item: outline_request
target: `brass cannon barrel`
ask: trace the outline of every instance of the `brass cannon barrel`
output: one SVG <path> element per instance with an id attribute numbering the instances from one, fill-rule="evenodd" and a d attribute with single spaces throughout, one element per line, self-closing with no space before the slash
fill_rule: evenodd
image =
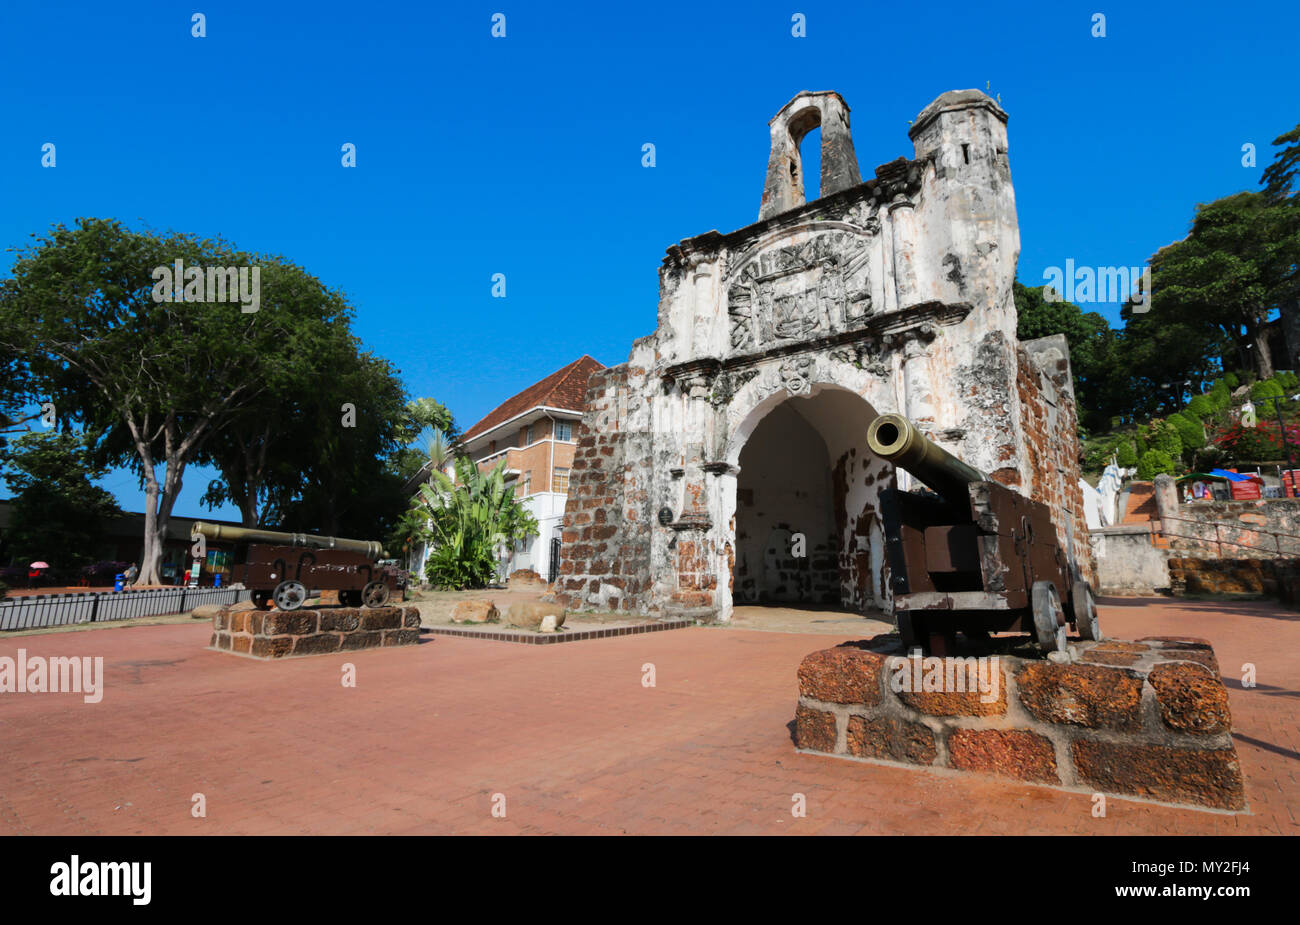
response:
<path id="1" fill-rule="evenodd" d="M 373 560 L 384 557 L 383 544 L 377 541 L 366 541 L 297 533 L 290 533 L 196 522 L 193 527 L 193 531 L 210 539 L 240 542 L 254 542 L 325 549 L 334 549 L 357 553 Z"/>
<path id="2" fill-rule="evenodd" d="M 987 475 L 965 463 L 930 441 L 904 416 L 893 413 L 880 415 L 868 426 L 867 445 L 873 453 L 906 470 L 949 501 L 962 504 L 968 497 L 966 486 L 972 482 L 989 481 Z"/>

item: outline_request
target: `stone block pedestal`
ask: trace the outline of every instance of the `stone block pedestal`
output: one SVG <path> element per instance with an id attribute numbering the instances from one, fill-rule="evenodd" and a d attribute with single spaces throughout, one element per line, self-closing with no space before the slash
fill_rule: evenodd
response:
<path id="1" fill-rule="evenodd" d="M 338 607 L 290 611 L 223 608 L 213 616 L 213 631 L 210 648 L 264 659 L 323 654 L 384 646 L 413 645 L 419 641 L 420 617 L 417 607 L 390 606 L 378 608 L 352 608 Z"/>
<path id="2" fill-rule="evenodd" d="M 998 655 L 980 659 L 907 657 L 896 636 L 889 635 L 815 652 L 805 658 L 798 671 L 800 695 L 796 716 L 796 743 L 800 751 L 996 775 L 1068 789 L 1230 811 L 1246 809 L 1242 772 L 1232 740 L 1228 698 L 1211 645 L 1193 637 L 1149 637 L 1134 642 L 1115 640 L 1072 643 L 1074 660 L 1062 663 L 1016 655 Z"/>

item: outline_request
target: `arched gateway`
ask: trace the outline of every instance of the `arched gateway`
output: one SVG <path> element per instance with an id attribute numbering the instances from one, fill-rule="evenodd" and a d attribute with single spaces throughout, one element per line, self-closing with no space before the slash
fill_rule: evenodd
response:
<path id="1" fill-rule="evenodd" d="M 660 271 L 658 329 L 634 344 L 628 363 L 592 375 L 570 483 L 557 594 L 569 607 L 727 619 L 738 602 L 756 601 L 828 603 L 863 611 L 888 605 L 889 584 L 876 498 L 883 487 L 915 487 L 865 448 L 866 428 L 879 412 L 904 413 L 935 442 L 1001 481 L 1053 506 L 1060 541 L 1076 550 L 1085 576 L 1092 576 L 1078 481 L 1074 399 L 1064 338 L 1018 343 L 1012 291 L 1019 241 L 1007 153 L 1006 114 L 982 92 L 946 92 L 921 112 L 910 131 L 916 157 L 886 164 L 861 183 L 848 129 L 848 106 L 834 93 L 800 93 L 772 121 L 773 152 L 759 222 L 726 235 L 711 231 L 671 247 Z M 822 197 L 808 204 L 788 181 L 791 139 L 813 122 L 813 111 L 823 127 Z"/>
<path id="2" fill-rule="evenodd" d="M 877 414 L 865 398 L 838 385 L 814 383 L 803 396 L 774 393 L 752 410 L 734 433 L 727 456 L 735 471 L 734 486 L 720 486 L 725 506 L 730 501 L 729 531 L 734 552 L 730 587 L 733 603 L 771 603 L 833 605 L 856 610 L 885 606 L 888 592 L 883 585 L 884 537 L 877 501 L 879 490 L 893 485 L 894 471 L 865 447 L 866 426 Z"/>

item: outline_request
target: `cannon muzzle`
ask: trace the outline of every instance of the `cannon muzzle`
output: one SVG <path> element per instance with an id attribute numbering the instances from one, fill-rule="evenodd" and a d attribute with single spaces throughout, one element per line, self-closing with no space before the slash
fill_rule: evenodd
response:
<path id="1" fill-rule="evenodd" d="M 958 459 L 926 438 L 907 418 L 897 414 L 884 414 L 877 417 L 868 428 L 867 443 L 871 451 L 882 458 L 906 470 L 950 502 L 961 504 L 966 502 L 969 497 L 966 486 L 973 482 L 989 481 L 988 476 Z"/>
<path id="2" fill-rule="evenodd" d="M 193 532 L 214 540 L 224 540 L 238 542 L 252 542 L 325 549 L 336 549 L 360 554 L 372 560 L 384 557 L 382 542 L 366 541 L 297 533 L 289 533 L 196 522 L 193 527 Z"/>

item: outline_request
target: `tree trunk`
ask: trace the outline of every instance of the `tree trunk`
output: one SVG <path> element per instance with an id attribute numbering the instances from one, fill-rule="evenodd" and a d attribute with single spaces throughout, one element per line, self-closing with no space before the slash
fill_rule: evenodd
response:
<path id="1" fill-rule="evenodd" d="M 160 584 L 159 567 L 162 552 L 157 514 L 159 493 L 159 487 L 152 465 L 146 466 L 144 545 L 137 583 L 143 585 Z"/>
<path id="2" fill-rule="evenodd" d="M 144 560 L 141 564 L 138 582 L 145 585 L 162 583 L 160 567 L 165 549 L 165 539 L 175 501 L 181 488 L 184 464 L 174 459 L 166 461 L 166 471 L 161 489 L 152 469 L 147 470 L 146 483 L 145 536 Z"/>
<path id="3" fill-rule="evenodd" d="M 1261 380 L 1271 378 L 1274 374 L 1274 370 L 1268 338 L 1269 329 L 1266 324 L 1258 324 L 1251 333 L 1252 353 L 1257 375 Z"/>

